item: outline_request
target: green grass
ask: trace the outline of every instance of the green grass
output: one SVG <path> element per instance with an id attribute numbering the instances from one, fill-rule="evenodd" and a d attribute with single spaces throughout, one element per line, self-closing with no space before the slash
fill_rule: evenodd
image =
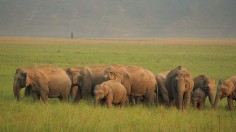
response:
<path id="1" fill-rule="evenodd" d="M 172 69 L 179 65 L 182 65 L 191 71 L 194 77 L 198 75 L 203 74 L 213 77 L 217 80 L 224 79 L 236 74 L 236 45 L 223 45 L 225 43 L 214 45 L 214 42 L 199 45 L 182 43 L 178 39 L 179 44 L 162 44 L 163 40 L 159 43 L 158 39 L 151 43 L 147 41 L 130 41 L 78 40 L 68 40 L 52 39 L 48 40 L 32 38 L 30 39 L 20 39 L 20 43 L 18 42 L 19 38 L 9 38 L 17 41 L 4 41 L 0 38 L 0 131 L 236 131 L 236 116 L 235 112 L 229 112 L 226 108 L 227 103 L 225 98 L 220 102 L 217 110 L 212 110 L 207 99 L 204 111 L 198 111 L 191 108 L 180 113 L 176 108 L 172 109 L 160 106 L 152 108 L 148 108 L 142 105 L 123 108 L 113 108 L 109 109 L 101 107 L 93 108 L 93 100 L 83 101 L 78 104 L 67 103 L 63 103 L 56 99 L 49 99 L 49 104 L 46 105 L 41 102 L 34 103 L 32 98 L 24 98 L 18 103 L 13 95 L 13 76 L 17 68 L 34 65 L 50 64 L 60 67 L 87 66 L 116 64 L 137 65 L 148 69 L 155 73 Z M 227 40 L 233 43 L 235 43 L 235 40 Z"/>

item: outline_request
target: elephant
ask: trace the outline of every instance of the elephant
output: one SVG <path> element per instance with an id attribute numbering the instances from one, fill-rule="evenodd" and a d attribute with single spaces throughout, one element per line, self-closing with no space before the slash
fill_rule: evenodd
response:
<path id="1" fill-rule="evenodd" d="M 145 96 L 146 105 L 149 106 L 150 106 L 154 105 L 154 100 L 155 92 L 153 92 L 157 89 L 157 85 L 156 80 L 154 74 L 150 71 L 141 67 L 135 66 L 120 66 L 116 67 L 112 66 L 110 66 L 104 70 L 104 78 L 106 78 L 108 80 L 115 80 L 123 84 L 127 91 L 128 96 L 134 97 L 137 96 Z"/>
<path id="2" fill-rule="evenodd" d="M 165 83 L 164 84 L 166 76 L 169 72 L 170 71 L 166 71 L 161 73 L 156 74 L 156 78 L 158 90 L 158 100 L 160 104 L 161 104 L 165 103 L 168 107 L 169 104 L 169 101 L 167 89 L 166 90 Z"/>
<path id="3" fill-rule="evenodd" d="M 236 76 L 233 76 L 227 79 L 222 81 L 220 80 L 218 83 L 217 93 L 216 94 L 214 104 L 214 109 L 216 109 L 218 104 L 219 99 L 221 99 L 225 97 L 227 97 L 228 107 L 230 111 L 233 111 L 234 109 L 233 100 L 236 100 Z"/>
<path id="4" fill-rule="evenodd" d="M 167 75 L 165 80 L 165 84 L 166 88 L 167 88 L 170 106 L 173 106 L 175 102 L 176 107 L 180 110 L 183 110 L 184 107 L 188 107 L 189 103 L 190 105 L 191 97 L 191 93 L 193 89 L 194 83 L 191 73 L 185 68 L 181 66 L 178 66 L 178 67 L 170 71 Z"/>
<path id="5" fill-rule="evenodd" d="M 67 74 L 71 80 L 72 84 L 70 94 L 70 96 L 75 97 L 78 90 L 79 75 L 80 70 L 81 72 L 82 67 L 74 67 L 70 68 L 66 68 L 65 70 Z"/>
<path id="6" fill-rule="evenodd" d="M 50 66 L 33 66 L 25 68 L 17 69 L 14 76 L 13 90 L 14 94 L 18 101 L 20 100 L 20 90 L 25 87 L 30 88 L 32 97 L 33 97 L 34 101 L 36 101 L 40 100 L 40 96 L 44 103 L 47 103 L 48 98 L 58 98 L 61 100 L 65 101 L 69 101 L 69 98 L 68 98 L 71 87 L 71 81 L 64 70 L 56 67 Z"/>
<path id="7" fill-rule="evenodd" d="M 79 87 L 73 102 L 76 103 L 78 103 L 81 99 L 85 99 L 89 97 L 90 96 L 94 96 L 94 87 L 98 84 L 102 83 L 103 82 L 107 80 L 104 77 L 104 70 L 109 66 L 93 66 L 89 67 L 87 66 L 82 68 L 81 68 L 80 72 L 77 74 L 79 82 L 78 83 L 78 87 Z M 121 64 L 115 64 L 111 66 L 117 67 L 115 66 L 121 66 Z"/>
<path id="8" fill-rule="evenodd" d="M 97 85 L 96 84 L 94 91 L 95 99 L 94 106 L 96 107 L 100 99 L 106 98 L 106 104 L 108 107 L 108 108 L 112 107 L 112 104 L 119 104 L 122 108 L 125 104 L 127 99 L 127 92 L 125 88 L 121 83 L 114 80 L 109 80 Z"/>
<path id="9" fill-rule="evenodd" d="M 79 79 L 78 86 L 79 88 L 77 92 L 73 102 L 76 103 L 78 103 L 81 99 L 85 99 L 89 97 L 90 96 L 94 96 L 94 88 L 97 84 L 101 84 L 102 82 L 106 81 L 103 75 L 104 75 L 104 70 L 105 70 L 107 66 L 97 66 L 87 67 L 88 66 L 81 68 L 80 72 L 78 73 Z"/>
<path id="10" fill-rule="evenodd" d="M 208 96 L 211 106 L 213 107 L 215 90 L 216 81 L 213 79 L 205 75 L 200 75 L 195 78 L 194 79 L 194 86 L 193 91 L 196 91 L 194 90 L 200 88 L 205 94 L 206 98 Z"/>
<path id="11" fill-rule="evenodd" d="M 205 92 L 200 88 L 196 88 L 193 92 L 192 90 L 191 97 L 191 102 L 194 108 L 196 108 L 200 110 L 202 110 L 204 106 L 206 97 Z"/>

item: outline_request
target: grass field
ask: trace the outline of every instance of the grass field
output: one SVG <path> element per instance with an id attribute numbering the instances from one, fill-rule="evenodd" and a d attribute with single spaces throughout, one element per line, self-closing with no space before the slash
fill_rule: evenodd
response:
<path id="1" fill-rule="evenodd" d="M 49 99 L 49 104 L 45 106 L 42 102 L 34 103 L 32 98 L 24 98 L 18 103 L 13 95 L 13 76 L 17 68 L 35 65 L 42 65 L 47 64 L 62 67 L 87 66 L 116 64 L 137 65 L 148 69 L 155 73 L 172 69 L 177 66 L 182 65 L 192 72 L 194 78 L 198 75 L 203 74 L 213 77 L 217 80 L 224 79 L 236 74 L 236 39 L 173 39 L 169 38 L 161 39 L 154 39 L 150 38 L 144 39 L 77 39 L 73 40 L 67 39 L 35 38 L 1 37 L 0 42 L 0 131 L 96 131 L 236 131 L 236 113 L 228 111 L 226 107 L 227 103 L 226 98 L 221 101 L 217 110 L 212 110 L 207 99 L 204 111 L 198 111 L 190 108 L 181 112 L 174 108 L 170 109 L 163 106 L 148 108 L 140 104 L 135 106 L 123 108 L 113 108 L 109 109 L 101 107 L 93 108 L 93 100 L 82 101 L 78 104 L 67 103 L 63 103 L 56 99 Z"/>

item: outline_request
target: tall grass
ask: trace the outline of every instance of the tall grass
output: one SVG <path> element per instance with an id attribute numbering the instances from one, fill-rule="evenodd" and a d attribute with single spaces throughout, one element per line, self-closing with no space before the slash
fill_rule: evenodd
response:
<path id="1" fill-rule="evenodd" d="M 17 68 L 34 65 L 39 65 L 48 64 L 60 67 L 85 66 L 115 64 L 119 63 L 129 65 L 137 65 L 148 69 L 155 73 L 172 69 L 179 65 L 182 65 L 190 70 L 194 77 L 200 74 L 204 74 L 212 77 L 217 80 L 224 79 L 236 74 L 236 49 L 235 40 L 227 40 L 227 45 L 224 44 L 225 40 L 214 41 L 205 39 L 200 41 L 194 40 L 188 41 L 179 39 L 176 41 L 169 39 L 156 39 L 150 42 L 149 40 L 140 41 L 134 40 L 83 40 L 49 39 L 27 38 L 0 38 L 0 131 L 236 131 L 236 116 L 235 112 L 229 112 L 226 107 L 227 103 L 225 98 L 220 102 L 217 110 L 211 110 L 208 99 L 204 110 L 200 111 L 190 108 L 181 112 L 174 108 L 167 108 L 163 106 L 148 108 L 141 104 L 124 108 L 114 108 L 108 109 L 103 107 L 93 108 L 93 99 L 81 101 L 79 104 L 72 104 L 71 99 L 69 103 L 63 103 L 56 99 L 49 99 L 49 104 L 46 105 L 41 102 L 34 103 L 31 97 L 27 98 L 23 97 L 21 101 L 17 102 L 13 95 L 13 76 Z M 218 43 L 222 41 L 222 45 Z"/>

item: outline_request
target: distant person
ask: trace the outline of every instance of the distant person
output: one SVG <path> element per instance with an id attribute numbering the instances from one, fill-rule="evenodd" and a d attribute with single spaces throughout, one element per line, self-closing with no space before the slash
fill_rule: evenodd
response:
<path id="1" fill-rule="evenodd" d="M 71 32 L 71 39 L 73 39 L 73 32 Z"/>

